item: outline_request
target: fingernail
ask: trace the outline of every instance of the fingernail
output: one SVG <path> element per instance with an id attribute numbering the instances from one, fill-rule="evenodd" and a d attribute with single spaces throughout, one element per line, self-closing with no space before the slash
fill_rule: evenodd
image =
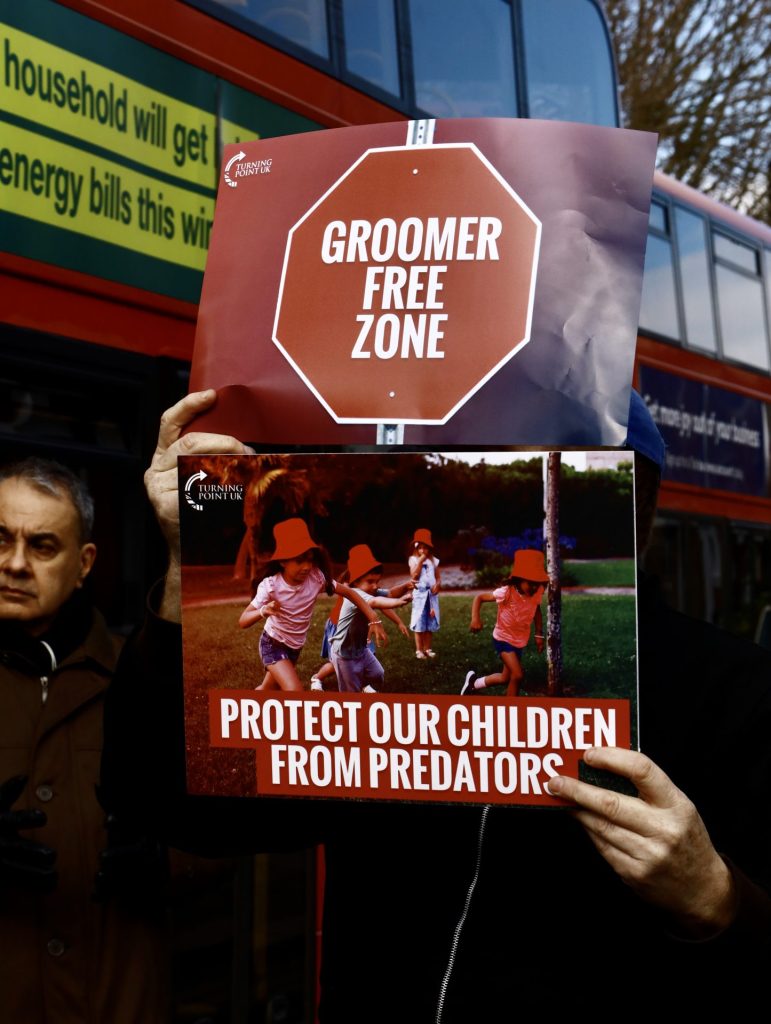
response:
<path id="1" fill-rule="evenodd" d="M 560 778 L 555 778 L 548 781 L 543 785 L 546 791 L 549 795 L 558 796 L 562 788 L 562 784 Z"/>

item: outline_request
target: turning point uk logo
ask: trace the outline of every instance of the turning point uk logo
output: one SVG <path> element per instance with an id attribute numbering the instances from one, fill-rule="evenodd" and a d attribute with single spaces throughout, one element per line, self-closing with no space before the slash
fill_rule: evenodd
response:
<path id="1" fill-rule="evenodd" d="M 191 494 L 191 490 L 195 482 L 204 480 L 207 474 L 202 470 L 192 474 L 186 482 L 184 491 L 186 500 L 191 507 L 198 511 L 203 511 L 203 505 L 195 501 Z"/>
<path id="2" fill-rule="evenodd" d="M 238 501 L 243 499 L 243 485 L 239 483 L 234 484 L 204 483 L 208 475 L 205 471 L 199 470 L 188 478 L 184 487 L 185 500 L 195 511 L 204 511 L 204 502 L 217 501 Z"/>
<path id="3" fill-rule="evenodd" d="M 228 160 L 223 173 L 226 184 L 232 188 L 237 188 L 238 182 L 233 178 L 242 178 L 257 175 L 271 174 L 273 158 L 269 157 L 256 160 L 251 160 L 244 162 L 246 154 L 242 149 L 235 155 Z"/>
<path id="4" fill-rule="evenodd" d="M 237 182 L 231 179 L 229 172 L 233 164 L 244 159 L 246 154 L 241 150 L 231 158 L 227 163 L 224 172 L 224 178 L 227 185 L 233 188 L 237 188 Z"/>

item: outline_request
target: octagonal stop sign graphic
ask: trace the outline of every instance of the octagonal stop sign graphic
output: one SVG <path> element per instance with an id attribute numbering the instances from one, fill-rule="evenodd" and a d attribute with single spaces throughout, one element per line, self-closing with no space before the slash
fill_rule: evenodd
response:
<path id="1" fill-rule="evenodd" d="M 443 424 L 529 340 L 541 224 L 516 193 L 472 143 L 368 150 L 289 231 L 274 328 L 274 341 L 336 422 Z"/>

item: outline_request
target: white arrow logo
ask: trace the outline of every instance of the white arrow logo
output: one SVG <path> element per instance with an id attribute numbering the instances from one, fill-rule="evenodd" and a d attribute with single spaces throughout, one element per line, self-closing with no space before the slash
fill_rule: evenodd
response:
<path id="1" fill-rule="evenodd" d="M 224 178 L 227 184 L 231 187 L 236 188 L 237 186 L 237 182 L 232 180 L 229 175 L 229 171 L 234 162 L 244 159 L 246 155 L 243 151 L 240 151 L 230 159 L 225 167 Z"/>
<path id="2" fill-rule="evenodd" d="M 192 508 L 199 511 L 203 511 L 203 505 L 194 500 L 190 492 L 192 486 L 195 481 L 203 481 L 208 475 L 202 470 L 190 476 L 185 485 L 185 498 Z"/>

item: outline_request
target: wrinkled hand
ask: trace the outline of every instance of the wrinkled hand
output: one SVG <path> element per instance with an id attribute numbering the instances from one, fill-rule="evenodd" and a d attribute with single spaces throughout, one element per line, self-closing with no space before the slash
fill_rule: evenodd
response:
<path id="1" fill-rule="evenodd" d="M 558 777 L 549 781 L 549 792 L 576 805 L 573 814 L 584 827 L 596 848 L 617 874 L 645 900 L 668 912 L 680 928 L 693 938 L 705 938 L 718 933 L 730 924 L 735 913 L 735 895 L 732 877 L 725 863 L 714 848 L 696 808 L 659 767 L 643 754 L 625 749 L 604 747 L 587 750 L 584 759 L 590 767 L 611 771 L 630 780 L 638 790 L 638 797 L 620 794 L 566 777 Z"/>
<path id="2" fill-rule="evenodd" d="M 162 415 L 157 446 L 150 465 L 144 476 L 147 493 L 169 548 L 169 564 L 159 608 L 159 616 L 170 621 L 180 622 L 181 577 L 179 543 L 179 512 L 177 459 L 178 455 L 211 454 L 253 454 L 253 450 L 230 436 L 193 432 L 182 437 L 182 431 L 199 415 L 213 406 L 216 400 L 216 391 L 211 390 L 191 393 Z"/>
<path id="3" fill-rule="evenodd" d="M 26 776 L 13 776 L 0 785 L 0 886 L 22 886 L 29 889 L 47 892 L 55 888 L 57 877 L 55 869 L 56 851 L 41 843 L 21 837 L 18 831 L 39 828 L 46 824 L 46 815 L 38 809 L 11 810 L 12 805 L 18 800 L 27 782 Z"/>
<path id="4" fill-rule="evenodd" d="M 223 435 L 203 433 L 190 433 L 182 436 L 182 432 L 197 416 L 211 408 L 216 403 L 216 391 L 211 390 L 191 393 L 164 413 L 161 419 L 157 446 L 150 465 L 144 476 L 147 493 L 167 542 L 172 556 L 177 556 L 179 543 L 179 517 L 177 456 L 182 455 L 209 454 L 253 454 L 253 450 L 232 437 Z"/>

